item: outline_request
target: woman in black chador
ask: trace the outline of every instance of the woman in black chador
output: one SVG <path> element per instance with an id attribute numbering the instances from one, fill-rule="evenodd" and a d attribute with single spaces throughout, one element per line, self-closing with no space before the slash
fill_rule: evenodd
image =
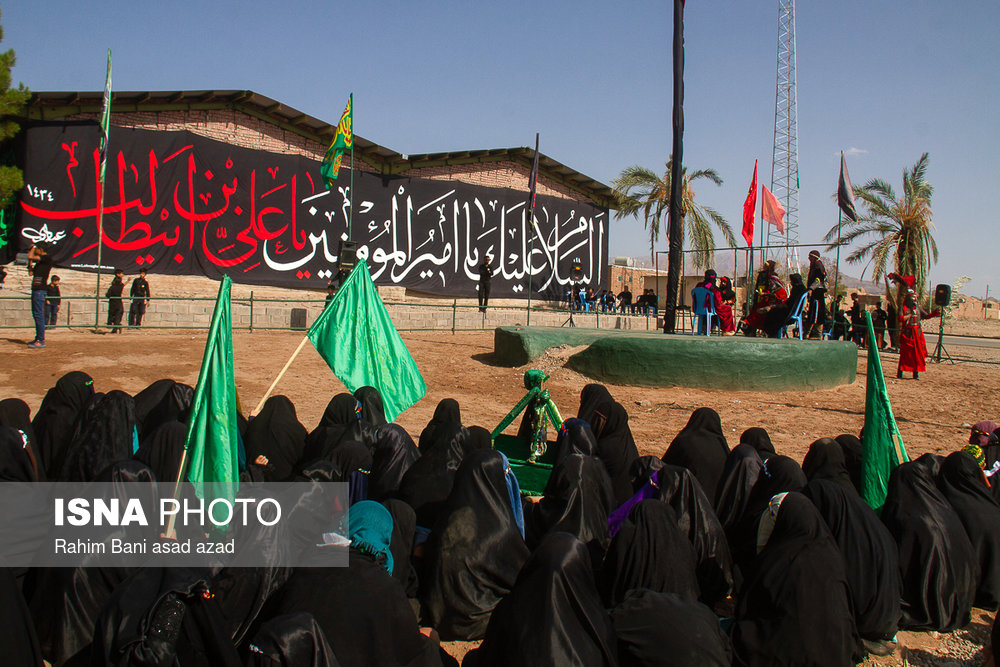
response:
<path id="1" fill-rule="evenodd" d="M 328 404 L 317 427 L 306 436 L 301 464 L 308 464 L 320 459 L 327 458 L 342 440 L 364 441 L 360 416 L 360 404 L 352 394 L 342 393 L 333 397 Z"/>
<path id="2" fill-rule="evenodd" d="M 44 471 L 45 479 L 54 479 L 62 465 L 65 450 L 72 436 L 77 420 L 86 407 L 94 393 L 93 380 L 88 374 L 78 371 L 73 371 L 60 378 L 52 388 L 48 390 L 32 422 L 37 444 L 37 451 L 40 457 L 39 470 Z"/>
<path id="3" fill-rule="evenodd" d="M 648 590 L 638 589 L 629 592 L 624 601 L 611 611 L 612 623 L 618 640 L 619 664 L 623 667 L 646 667 L 650 665 L 668 665 L 672 667 L 730 667 L 732 660 L 731 642 L 720 626 L 719 620 L 713 611 L 703 604 L 669 593 L 658 593 Z"/>
<path id="4" fill-rule="evenodd" d="M 971 455 L 963 450 L 949 455 L 942 464 L 938 482 L 939 487 L 958 516 L 966 530 L 978 559 L 979 575 L 974 606 L 996 611 L 1000 600 L 1000 506 L 993 497 L 988 484 L 979 465 Z"/>
<path id="5" fill-rule="evenodd" d="M 628 591 L 640 588 L 662 593 L 673 593 L 695 602 L 700 595 L 696 572 L 697 559 L 694 549 L 677 523 L 676 514 L 670 506 L 657 500 L 645 500 L 636 505 L 612 541 L 601 569 L 598 583 L 606 608 L 614 607 L 624 600 Z"/>
<path id="6" fill-rule="evenodd" d="M 468 430 L 460 424 L 452 422 L 443 424 L 434 431 L 434 440 L 421 451 L 421 456 L 410 466 L 402 477 L 397 493 L 397 497 L 410 505 L 416 511 L 417 525 L 427 529 L 433 528 L 451 492 L 456 475 L 466 455 L 470 435 Z"/>
<path id="7" fill-rule="evenodd" d="M 548 536 L 534 553 L 518 575 L 513 589 L 496 607 L 485 631 L 485 638 L 480 647 L 468 655 L 463 664 L 473 667 L 528 665 L 617 665 L 616 639 L 608 615 L 603 606 L 593 579 L 591 560 L 585 544 L 570 534 L 557 532 Z"/>
<path id="8" fill-rule="evenodd" d="M 602 463 L 595 457 L 572 453 L 555 465 L 546 485 L 543 496 L 538 502 L 525 506 L 526 540 L 530 548 L 537 547 L 545 535 L 554 532 L 568 532 L 585 542 L 598 556 L 602 556 L 610 541 L 607 518 L 614 506 L 611 483 Z"/>
<path id="9" fill-rule="evenodd" d="M 830 438 L 821 438 L 812 443 L 802 463 L 802 470 L 810 481 L 816 479 L 824 479 L 836 482 L 852 492 L 857 493 L 848 471 L 843 448 L 834 440 Z"/>
<path id="10" fill-rule="evenodd" d="M 770 501 L 773 496 L 782 492 L 801 491 L 808 481 L 799 464 L 792 459 L 781 455 L 773 455 L 765 461 L 750 493 L 740 519 L 726 532 L 735 565 L 743 569 L 754 559 L 756 552 L 758 528 L 762 514 L 767 510 Z"/>
<path id="11" fill-rule="evenodd" d="M 739 444 L 728 455 L 718 489 L 715 508 L 720 523 L 727 533 L 738 524 L 748 503 L 751 492 L 763 468 L 763 463 L 757 451 L 750 444 Z"/>
<path id="12" fill-rule="evenodd" d="M 863 657 L 853 615 L 844 561 L 819 512 L 807 498 L 794 492 L 773 498 L 767 510 L 769 521 L 762 522 L 761 549 L 745 573 L 745 581 L 738 595 L 735 623 L 732 632 L 735 666 L 847 667 Z M 769 538 L 763 527 L 773 525 Z"/>
<path id="13" fill-rule="evenodd" d="M 597 439 L 597 455 L 604 465 L 612 482 L 616 504 L 620 504 L 629 499 L 633 493 L 631 481 L 631 466 L 639 456 L 628 422 L 628 415 L 624 407 L 617 403 L 603 385 L 595 384 L 587 384 L 581 392 L 581 400 L 578 417 L 586 421 Z"/>
<path id="14" fill-rule="evenodd" d="M 436 629 L 444 640 L 471 640 L 483 637 L 490 616 L 500 599 L 510 591 L 529 552 L 516 522 L 506 478 L 506 464 L 500 452 L 483 449 L 469 452 L 455 476 L 454 486 L 426 546 L 426 563 L 421 580 L 421 597 L 425 622 Z"/>
<path id="15" fill-rule="evenodd" d="M 726 536 L 709 500 L 692 473 L 687 469 L 665 463 L 653 476 L 650 481 L 625 503 L 614 511 L 609 518 L 609 530 L 613 538 L 630 515 L 633 508 L 644 500 L 657 498 L 671 507 L 675 512 L 678 524 L 683 530 L 694 549 L 697 559 L 696 572 L 702 603 L 713 605 L 730 594 L 733 582 L 733 562 Z"/>
<path id="16" fill-rule="evenodd" d="M 449 398 L 441 400 L 436 407 L 431 419 L 426 426 L 421 432 L 418 439 L 418 448 L 422 452 L 433 442 L 435 441 L 437 429 L 443 425 L 448 424 L 457 424 L 461 425 L 461 413 L 459 404 L 455 399 Z"/>
<path id="17" fill-rule="evenodd" d="M 914 461 L 901 464 L 891 474 L 881 518 L 899 546 L 899 561 L 902 578 L 902 617 L 899 628 L 906 629 L 948 632 L 969 623 L 971 609 L 975 596 L 978 565 L 976 555 L 958 515 L 936 486 L 931 471 L 921 462 Z"/>
<path id="18" fill-rule="evenodd" d="M 729 452 L 728 444 L 722 431 L 721 420 L 717 412 L 711 408 L 701 407 L 693 412 L 687 424 L 675 437 L 662 457 L 663 462 L 687 468 L 692 471 L 710 500 L 714 501 L 717 495 L 717 487 L 723 472 Z"/>
<path id="19" fill-rule="evenodd" d="M 395 496 L 406 473 L 421 456 L 411 436 L 399 424 L 387 424 L 378 428 L 376 432 L 377 436 L 373 452 L 373 464 L 369 485 L 369 498 L 380 501 Z"/>
<path id="20" fill-rule="evenodd" d="M 751 446 L 756 450 L 762 461 L 766 461 L 771 456 L 777 453 L 765 428 L 757 427 L 752 427 L 745 430 L 741 435 L 740 440 L 740 444 L 745 444 Z"/>
<path id="21" fill-rule="evenodd" d="M 68 447 L 59 473 L 52 481 L 75 482 L 90 482 L 111 464 L 129 459 L 138 448 L 138 439 L 133 398 L 122 391 L 114 390 L 105 395 L 92 398 L 86 410 L 80 417 L 73 437 Z"/>
<path id="22" fill-rule="evenodd" d="M 278 482 L 288 480 L 298 472 L 295 468 L 303 453 L 307 431 L 297 418 L 295 407 L 286 396 L 278 395 L 268 398 L 259 414 L 250 421 L 244 436 L 244 442 L 248 466 L 254 479 L 267 482 Z"/>
<path id="23" fill-rule="evenodd" d="M 351 540 L 348 567 L 321 567 L 325 560 L 322 547 L 315 548 L 307 556 L 315 567 L 299 567 L 269 603 L 269 611 L 274 617 L 304 611 L 312 615 L 331 646 L 339 665 L 365 667 L 372 665 L 429 667 L 441 664 L 438 647 L 427 637 L 421 634 L 403 589 L 393 578 L 396 565 L 390 545 L 393 522 L 390 512 L 378 503 L 364 500 L 351 508 L 348 536 Z"/>
<path id="24" fill-rule="evenodd" d="M 810 499 L 819 511 L 844 557 L 848 583 L 858 631 L 870 651 L 884 655 L 890 650 L 886 644 L 896 633 L 900 617 L 901 580 L 899 573 L 898 549 L 891 534 L 875 513 L 852 488 L 828 479 L 812 479 L 802 492 Z"/>

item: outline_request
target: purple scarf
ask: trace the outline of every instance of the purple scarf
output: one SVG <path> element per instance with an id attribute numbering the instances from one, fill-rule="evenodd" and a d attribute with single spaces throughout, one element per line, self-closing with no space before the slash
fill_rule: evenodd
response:
<path id="1" fill-rule="evenodd" d="M 619 531 L 623 522 L 628 518 L 634 506 L 643 501 L 649 499 L 658 499 L 660 494 L 660 484 L 659 479 L 660 471 L 656 471 L 650 478 L 650 480 L 636 493 L 624 503 L 610 514 L 608 521 L 609 534 L 612 539 Z"/>

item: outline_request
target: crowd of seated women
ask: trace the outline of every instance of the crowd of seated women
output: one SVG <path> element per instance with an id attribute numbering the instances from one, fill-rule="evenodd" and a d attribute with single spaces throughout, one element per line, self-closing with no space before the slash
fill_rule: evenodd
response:
<path id="1" fill-rule="evenodd" d="M 995 611 L 1000 600 L 1000 494 L 986 477 L 1000 469 L 995 423 L 979 422 L 968 446 L 945 457 L 929 454 L 894 468 L 880 515 L 862 500 L 862 443 L 853 434 L 815 440 L 801 463 L 776 452 L 764 428 L 748 428 L 731 448 L 717 412 L 700 407 L 659 457 L 640 456 L 623 406 L 600 384 L 582 388 L 579 410 L 558 431 L 553 468 L 541 496 L 523 496 L 506 456 L 493 448 L 488 430 L 465 423 L 458 402 L 445 398 L 417 438 L 385 418 L 380 394 L 370 386 L 332 398 L 316 428 L 306 429 L 287 397 L 273 396 L 254 419 L 240 422 L 241 483 L 324 480 L 349 483 L 352 507 L 341 533 L 351 541 L 348 567 L 254 568 L 126 568 L 0 569 L 0 633 L 5 665 L 106 665 L 457 665 L 441 641 L 478 641 L 462 660 L 466 665 L 848 665 L 893 651 L 898 630 L 952 631 L 969 623 L 972 606 Z M 9 481 L 176 480 L 193 390 L 171 380 L 160 380 L 133 397 L 121 391 L 96 392 L 89 375 L 74 371 L 50 389 L 33 419 L 21 399 L 0 400 L 0 480 Z"/>

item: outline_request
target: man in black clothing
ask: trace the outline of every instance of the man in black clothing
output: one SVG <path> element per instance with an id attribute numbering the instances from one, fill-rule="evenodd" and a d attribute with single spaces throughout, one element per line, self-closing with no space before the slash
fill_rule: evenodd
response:
<path id="1" fill-rule="evenodd" d="M 810 266 L 806 283 L 806 287 L 811 289 L 817 286 L 816 283 L 821 287 L 826 287 L 826 273 L 825 268 L 821 260 L 819 251 L 814 250 L 809 253 L 808 257 L 810 262 Z"/>
<path id="2" fill-rule="evenodd" d="M 491 266 L 491 258 L 488 256 L 484 256 L 484 261 L 479 267 L 479 282 L 478 299 L 480 312 L 485 313 L 488 306 L 488 302 L 490 294 L 490 283 L 493 272 Z"/>
<path id="3" fill-rule="evenodd" d="M 618 296 L 621 314 L 624 314 L 633 312 L 633 306 L 632 304 L 633 296 L 628 286 L 626 286 L 622 292 Z"/>
<path id="4" fill-rule="evenodd" d="M 47 327 L 53 327 L 57 324 L 58 314 L 61 303 L 61 295 L 59 285 L 61 279 L 57 276 L 52 276 L 51 281 L 47 288 L 45 315 Z"/>
<path id="5" fill-rule="evenodd" d="M 880 300 L 871 314 L 875 338 L 874 344 L 881 350 L 885 348 L 885 340 L 884 336 L 888 320 L 888 313 L 882 309 L 882 301 Z"/>
<path id="6" fill-rule="evenodd" d="M 861 348 L 865 348 L 865 326 L 862 314 L 862 307 L 857 293 L 851 293 L 852 305 L 848 315 L 851 323 L 850 340 Z"/>
<path id="7" fill-rule="evenodd" d="M 28 270 L 32 277 L 31 284 L 31 296 L 32 314 L 36 331 L 36 338 L 27 346 L 36 349 L 45 347 L 45 304 L 48 293 L 47 286 L 49 276 L 52 266 L 52 259 L 48 252 L 48 248 L 46 244 L 40 242 L 33 245 L 28 254 Z"/>
<path id="8" fill-rule="evenodd" d="M 106 293 L 106 298 L 108 298 L 108 316 L 107 325 L 112 327 L 112 333 L 120 333 L 122 319 L 124 312 L 122 301 L 122 297 L 124 286 L 123 271 L 119 268 L 115 268 L 115 277 L 112 282 Z"/>
<path id="9" fill-rule="evenodd" d="M 140 327 L 143 316 L 149 303 L 150 291 L 149 285 L 146 276 L 147 272 L 145 268 L 141 268 L 139 277 L 135 278 L 131 284 L 130 293 L 131 301 L 128 319 L 128 326 Z"/>

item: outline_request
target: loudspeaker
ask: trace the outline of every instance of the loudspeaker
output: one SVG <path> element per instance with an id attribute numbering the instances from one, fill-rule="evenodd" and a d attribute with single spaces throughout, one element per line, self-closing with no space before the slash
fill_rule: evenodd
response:
<path id="1" fill-rule="evenodd" d="M 306 325 L 307 313 L 305 308 L 291 308 L 290 328 L 294 330 L 306 330 Z"/>
<path id="2" fill-rule="evenodd" d="M 950 305 L 952 288 L 949 284 L 938 284 L 935 289 L 934 301 L 937 306 L 946 306 Z"/>
<path id="3" fill-rule="evenodd" d="M 338 256 L 338 264 L 340 268 L 349 271 L 355 267 L 357 263 L 357 243 L 352 241 L 345 241 L 341 240 Z"/>
<path id="4" fill-rule="evenodd" d="M 578 262 L 572 262 L 570 269 L 570 276 L 571 280 L 575 281 L 579 281 L 583 279 L 583 274 L 582 265 Z"/>

